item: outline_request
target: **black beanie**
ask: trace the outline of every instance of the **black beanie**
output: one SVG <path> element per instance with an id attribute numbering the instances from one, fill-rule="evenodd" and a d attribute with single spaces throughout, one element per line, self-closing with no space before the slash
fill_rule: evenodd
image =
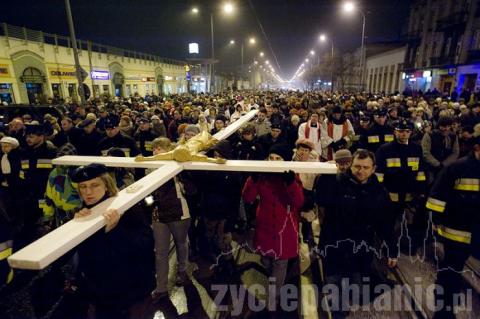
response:
<path id="1" fill-rule="evenodd" d="M 273 153 L 278 155 L 282 157 L 284 161 L 291 161 L 293 156 L 293 152 L 291 148 L 288 145 L 284 144 L 275 144 L 271 146 L 268 152 L 268 154 L 272 154 Z"/>

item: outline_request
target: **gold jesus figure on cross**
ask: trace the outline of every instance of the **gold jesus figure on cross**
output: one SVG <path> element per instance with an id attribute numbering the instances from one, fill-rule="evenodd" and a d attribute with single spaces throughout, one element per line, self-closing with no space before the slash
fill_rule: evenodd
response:
<path id="1" fill-rule="evenodd" d="M 258 111 L 254 109 L 213 136 L 206 134 L 199 134 L 186 144 L 177 146 L 173 151 L 151 157 L 127 158 L 87 156 L 64 156 L 53 160 L 54 165 L 87 165 L 93 163 L 101 163 L 111 167 L 150 168 L 156 168 L 156 170 L 119 192 L 117 196 L 106 199 L 91 209 L 91 217 L 87 220 L 71 220 L 9 257 L 8 262 L 12 268 L 38 270 L 43 269 L 79 244 L 100 229 L 106 225 L 102 214 L 109 209 L 115 209 L 121 214 L 149 195 L 159 187 L 178 174 L 183 170 L 200 170 L 254 172 L 281 172 L 292 170 L 298 173 L 310 173 L 335 174 L 337 170 L 335 164 L 318 162 L 296 162 L 280 161 L 268 162 L 262 161 L 224 160 L 211 159 L 201 153 L 219 141 L 227 138 L 255 116 Z"/>
<path id="2" fill-rule="evenodd" d="M 141 162 L 146 161 L 173 160 L 179 162 L 187 162 L 191 161 L 200 162 L 207 162 L 221 164 L 226 163 L 226 160 L 221 158 L 210 158 L 199 152 L 205 151 L 209 149 L 219 141 L 204 130 L 203 132 L 198 134 L 189 140 L 184 144 L 179 145 L 172 150 L 168 152 L 146 157 L 140 155 L 135 158 L 135 161 Z"/>

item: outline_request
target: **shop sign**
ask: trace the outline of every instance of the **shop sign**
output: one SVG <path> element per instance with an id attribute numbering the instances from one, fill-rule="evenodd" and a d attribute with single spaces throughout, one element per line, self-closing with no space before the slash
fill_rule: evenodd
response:
<path id="1" fill-rule="evenodd" d="M 143 79 L 142 77 L 142 82 L 155 82 L 155 78 L 153 77 L 144 77 Z"/>
<path id="2" fill-rule="evenodd" d="M 163 78 L 167 81 L 172 81 L 173 79 L 173 77 L 171 76 L 166 76 Z"/>
<path id="3" fill-rule="evenodd" d="M 109 72 L 108 71 L 98 70 L 94 70 L 92 71 L 91 72 L 91 78 L 94 80 L 109 80 L 110 78 Z"/>
<path id="4" fill-rule="evenodd" d="M 0 64 L 0 77 L 9 77 L 10 75 L 9 70 L 9 66 L 6 64 Z"/>
<path id="5" fill-rule="evenodd" d="M 75 69 L 69 68 L 56 68 L 54 69 L 49 69 L 50 76 L 54 77 L 63 78 L 76 78 L 76 74 Z"/>
<path id="6" fill-rule="evenodd" d="M 451 75 L 455 75 L 456 73 L 456 68 L 449 68 L 448 70 L 448 74 Z"/>

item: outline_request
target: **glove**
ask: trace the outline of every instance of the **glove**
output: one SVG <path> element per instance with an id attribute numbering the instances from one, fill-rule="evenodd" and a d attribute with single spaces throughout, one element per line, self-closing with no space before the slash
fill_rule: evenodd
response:
<path id="1" fill-rule="evenodd" d="M 287 171 L 285 171 L 282 175 L 282 179 L 283 179 L 286 185 L 288 185 L 292 184 L 295 180 L 295 173 L 291 170 Z"/>

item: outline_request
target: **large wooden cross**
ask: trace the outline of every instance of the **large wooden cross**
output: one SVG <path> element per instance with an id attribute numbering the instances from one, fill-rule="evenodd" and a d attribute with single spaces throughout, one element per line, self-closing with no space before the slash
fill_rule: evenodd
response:
<path id="1" fill-rule="evenodd" d="M 52 161 L 56 165 L 87 165 L 93 163 L 101 163 L 111 167 L 148 168 L 158 168 L 151 173 L 119 192 L 117 196 L 109 198 L 91 209 L 92 215 L 86 218 L 78 219 L 73 219 L 7 258 L 11 268 L 38 270 L 43 269 L 99 230 L 106 225 L 102 214 L 109 209 L 116 209 L 121 214 L 146 197 L 183 170 L 207 170 L 253 172 L 283 172 L 289 170 L 302 173 L 336 174 L 336 168 L 335 164 L 316 162 L 268 161 L 253 161 L 229 160 L 224 164 L 219 164 L 204 162 L 186 162 L 182 163 L 171 161 L 136 162 L 134 158 L 83 156 L 63 156 Z M 213 136 L 219 141 L 227 138 L 255 116 L 258 111 L 254 110 L 241 117 L 241 118 Z"/>

